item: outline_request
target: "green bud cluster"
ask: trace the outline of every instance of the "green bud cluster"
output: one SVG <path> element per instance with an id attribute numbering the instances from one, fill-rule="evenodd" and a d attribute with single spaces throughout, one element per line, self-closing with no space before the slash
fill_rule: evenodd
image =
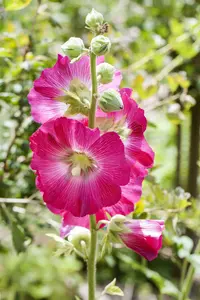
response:
<path id="1" fill-rule="evenodd" d="M 104 55 L 110 51 L 111 45 L 110 39 L 102 34 L 106 32 L 104 29 L 108 27 L 108 23 L 105 23 L 103 15 L 94 9 L 86 16 L 85 21 L 87 28 L 93 32 L 96 36 L 91 40 L 91 44 L 89 50 L 85 48 L 85 46 L 82 39 L 76 37 L 72 37 L 61 46 L 64 53 L 66 55 L 71 59 L 71 64 L 81 58 L 84 54 L 92 53 L 96 56 Z M 112 89 L 108 89 L 101 94 L 98 98 L 99 100 L 98 104 L 101 109 L 105 112 L 109 112 L 118 111 L 123 109 L 123 103 L 120 94 L 116 90 Z M 107 84 L 113 81 L 114 74 L 115 68 L 111 65 L 105 62 L 98 65 L 96 71 L 97 79 L 99 84 Z M 77 112 L 77 110 L 73 110 L 76 106 L 73 100 L 73 103 L 70 103 L 71 110 Z M 69 94 L 66 96 L 69 103 Z M 79 107 L 80 112 L 83 113 L 80 109 Z"/>

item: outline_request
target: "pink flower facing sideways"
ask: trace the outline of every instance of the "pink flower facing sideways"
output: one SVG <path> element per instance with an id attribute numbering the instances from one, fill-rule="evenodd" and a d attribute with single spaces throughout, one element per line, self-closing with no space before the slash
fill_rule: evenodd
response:
<path id="1" fill-rule="evenodd" d="M 98 128 L 91 130 L 78 121 L 62 117 L 43 124 L 32 136 L 30 145 L 33 152 L 33 156 L 31 164 L 32 169 L 36 171 L 37 177 L 37 186 L 43 194 L 43 198 L 49 208 L 54 211 L 67 211 L 77 217 L 81 217 L 90 214 L 96 214 L 101 208 L 114 205 L 121 199 L 121 186 L 128 184 L 130 176 L 130 167 L 125 157 L 123 144 L 118 134 L 114 132 L 109 132 L 100 136 L 100 132 Z"/>
<path id="2" fill-rule="evenodd" d="M 51 119 L 55 119 L 62 116 L 69 116 L 69 104 L 67 104 L 67 100 L 78 99 L 82 104 L 87 106 L 91 98 L 91 89 L 90 66 L 90 60 L 88 56 L 84 56 L 78 61 L 71 64 L 70 60 L 67 56 L 63 57 L 59 54 L 56 64 L 52 68 L 48 68 L 44 70 L 39 78 L 34 81 L 34 86 L 31 90 L 28 96 L 28 100 L 31 107 L 31 113 L 34 120 L 40 123 L 45 123 Z M 101 94 L 105 90 L 111 88 L 118 89 L 122 78 L 120 71 L 116 70 L 112 82 L 107 84 L 100 84 L 98 88 L 98 93 Z M 97 57 L 97 64 L 104 63 L 104 57 Z M 79 118 L 82 116 L 78 115 L 73 118 Z"/>
<path id="3" fill-rule="evenodd" d="M 123 242 L 126 246 L 145 258 L 150 261 L 156 258 L 158 254 L 158 251 L 161 249 L 162 245 L 162 232 L 164 229 L 164 221 L 160 220 L 130 220 L 130 221 L 126 223 L 127 229 L 128 227 L 128 232 L 124 233 L 121 233 L 120 236 Z"/>

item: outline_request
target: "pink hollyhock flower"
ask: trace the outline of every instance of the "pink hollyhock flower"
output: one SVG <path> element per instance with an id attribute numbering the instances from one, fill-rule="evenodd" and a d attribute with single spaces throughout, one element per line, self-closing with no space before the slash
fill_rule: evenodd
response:
<path id="1" fill-rule="evenodd" d="M 129 231 L 125 233 L 120 233 L 120 236 L 123 242 L 126 246 L 145 258 L 150 261 L 156 258 L 158 254 L 158 251 L 161 249 L 162 245 L 162 232 L 164 229 L 164 221 L 154 220 L 132 220 L 129 222 L 125 223 Z"/>
<path id="2" fill-rule="evenodd" d="M 43 194 L 43 198 L 45 203 L 56 210 L 65 210 L 70 212 L 75 216 L 80 217 L 89 214 L 94 214 L 104 207 L 111 206 L 117 203 L 121 197 L 121 186 L 128 184 L 130 177 L 130 167 L 126 160 L 124 153 L 124 147 L 118 134 L 114 132 L 105 133 L 101 137 L 99 129 L 91 130 L 78 121 L 62 117 L 55 120 L 50 121 L 41 126 L 30 138 L 30 145 L 33 152 L 33 156 L 31 164 L 32 169 L 36 171 L 38 187 Z"/>
<path id="3" fill-rule="evenodd" d="M 91 98 L 91 89 L 90 66 L 90 61 L 88 56 L 84 56 L 78 61 L 72 64 L 67 56 L 63 57 L 59 54 L 56 64 L 52 68 L 48 68 L 44 70 L 39 78 L 34 81 L 34 86 L 31 90 L 28 96 L 28 100 L 31 107 L 32 116 L 35 121 L 43 124 L 53 118 L 54 119 L 66 115 L 69 106 L 66 102 L 66 97 L 79 98 L 82 103 L 89 102 Z M 122 78 L 120 71 L 115 71 L 113 82 L 106 84 L 101 84 L 98 89 L 99 94 L 100 93 L 109 88 L 118 89 Z M 104 60 L 103 56 L 97 59 L 97 64 L 101 64 Z"/>

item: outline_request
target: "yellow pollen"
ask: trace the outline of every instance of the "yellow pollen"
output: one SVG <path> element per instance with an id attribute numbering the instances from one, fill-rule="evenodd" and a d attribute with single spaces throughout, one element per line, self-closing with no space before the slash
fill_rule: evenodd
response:
<path id="1" fill-rule="evenodd" d="M 87 155 L 83 153 L 79 153 L 75 152 L 70 156 L 69 161 L 71 165 L 71 172 L 72 176 L 80 176 L 81 174 L 81 172 L 87 173 L 93 166 L 93 160 L 87 156 Z"/>

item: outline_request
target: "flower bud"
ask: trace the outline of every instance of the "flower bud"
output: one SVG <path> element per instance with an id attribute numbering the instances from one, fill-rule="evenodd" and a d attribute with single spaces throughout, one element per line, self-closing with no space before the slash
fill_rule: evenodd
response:
<path id="1" fill-rule="evenodd" d="M 102 94 L 100 99 L 99 101 L 99 105 L 101 109 L 105 112 L 109 112 L 118 111 L 122 109 L 123 109 L 123 103 L 120 95 L 116 90 L 112 89 L 108 89 Z"/>
<path id="2" fill-rule="evenodd" d="M 111 42 L 110 42 L 109 38 L 102 35 L 99 35 L 92 39 L 91 44 L 91 50 L 96 56 L 100 56 L 105 54 L 110 51 L 111 46 Z"/>
<path id="3" fill-rule="evenodd" d="M 82 247 L 83 241 L 88 249 L 90 241 L 90 231 L 88 229 L 81 227 L 78 226 L 76 227 L 70 231 L 70 233 L 68 237 L 68 241 L 72 243 L 76 249 L 82 252 Z"/>
<path id="4" fill-rule="evenodd" d="M 99 26 L 103 24 L 104 20 L 103 15 L 95 10 L 96 9 L 92 9 L 92 10 L 86 17 L 85 22 L 87 26 L 91 29 L 95 31 Z"/>
<path id="5" fill-rule="evenodd" d="M 196 100 L 190 95 L 184 94 L 182 94 L 180 98 L 181 103 L 183 104 L 184 108 L 188 110 L 196 104 Z"/>
<path id="6" fill-rule="evenodd" d="M 97 66 L 97 76 L 101 77 L 100 78 L 100 83 L 105 84 L 112 82 L 114 73 L 114 67 L 111 65 L 107 63 L 103 63 Z"/>
<path id="7" fill-rule="evenodd" d="M 168 119 L 172 121 L 174 124 L 178 124 L 183 120 L 185 119 L 184 115 L 181 110 L 181 107 L 179 103 L 172 103 L 174 104 L 170 104 L 168 108 L 167 115 Z"/>
<path id="8" fill-rule="evenodd" d="M 71 59 L 76 58 L 82 54 L 84 50 L 84 44 L 82 40 L 83 39 L 72 37 L 68 40 L 68 41 L 64 43 L 61 47 L 64 53 L 65 54 L 71 58 Z"/>

